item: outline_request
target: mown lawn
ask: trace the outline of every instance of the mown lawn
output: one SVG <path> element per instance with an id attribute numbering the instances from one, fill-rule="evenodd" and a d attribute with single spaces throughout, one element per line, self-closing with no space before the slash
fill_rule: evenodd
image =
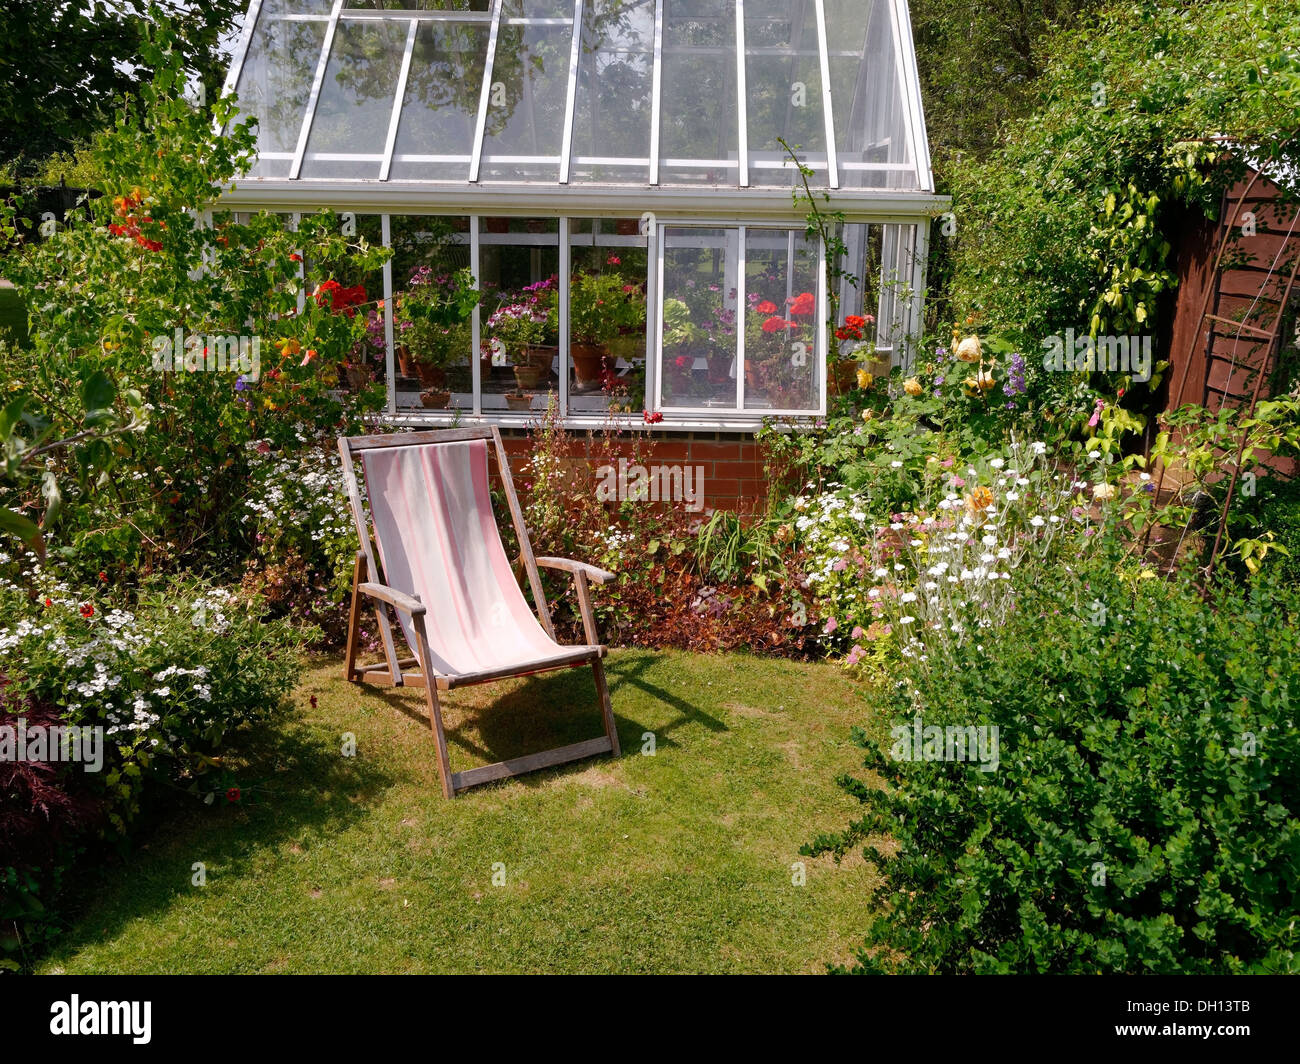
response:
<path id="1" fill-rule="evenodd" d="M 99 868 L 77 885 L 76 921 L 39 968 L 47 972 L 815 972 L 847 958 L 862 929 L 873 872 L 858 857 L 837 867 L 827 859 L 806 860 L 806 885 L 792 883 L 800 844 L 844 823 L 857 805 L 834 786 L 835 774 L 860 764 L 847 732 L 870 712 L 864 690 L 832 665 L 679 653 L 615 652 L 609 668 L 624 757 L 595 759 L 476 789 L 448 802 L 441 797 L 421 692 L 354 688 L 341 681 L 339 661 L 315 662 L 296 697 L 300 711 L 239 772 L 238 804 L 189 804 L 151 829 L 132 853 Z M 457 691 L 446 708 L 454 770 L 600 734 L 589 669 Z M 356 734 L 356 757 L 340 754 L 346 732 Z M 191 885 L 195 861 L 206 865 L 206 886 Z M 646 731 L 656 736 L 656 756 L 640 753 Z M 493 885 L 494 865 L 504 866 L 504 885 Z"/>

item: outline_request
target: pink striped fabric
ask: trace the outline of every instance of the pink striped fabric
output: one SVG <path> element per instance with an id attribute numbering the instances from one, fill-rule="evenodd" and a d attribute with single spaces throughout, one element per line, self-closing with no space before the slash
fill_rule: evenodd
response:
<path id="1" fill-rule="evenodd" d="M 505 668 L 525 669 L 574 656 L 581 648 L 559 645 L 547 635 L 525 598 L 507 560 L 491 505 L 485 440 L 466 441 L 368 450 L 362 457 L 376 541 L 388 586 L 418 597 L 427 608 L 426 621 L 432 661 L 421 665 L 447 677 Z M 396 611 L 408 644 L 418 658 L 418 645 L 409 616 Z"/>

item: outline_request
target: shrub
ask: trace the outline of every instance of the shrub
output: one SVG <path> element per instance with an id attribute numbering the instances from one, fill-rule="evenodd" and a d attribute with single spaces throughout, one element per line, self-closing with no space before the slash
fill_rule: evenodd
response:
<path id="1" fill-rule="evenodd" d="M 804 852 L 841 854 L 866 839 L 866 854 L 886 876 L 876 898 L 886 909 L 871 924 L 856 970 L 952 973 L 1225 973 L 1299 970 L 1295 916 L 1300 899 L 1300 737 L 1295 720 L 1294 627 L 1300 596 L 1266 584 L 1218 591 L 1207 604 L 1185 576 L 1166 583 L 1147 571 L 1119 569 L 1114 555 L 1029 585 L 1007 626 L 981 648 L 967 641 L 941 669 L 913 660 L 892 694 L 889 733 L 856 731 L 873 778 L 840 780 L 866 810 L 844 833 L 820 838 Z M 997 770 L 951 760 L 909 760 L 900 740 L 918 724 L 943 728 L 998 727 Z"/>
<path id="2" fill-rule="evenodd" d="M 239 733 L 275 722 L 299 674 L 298 650 L 310 635 L 261 618 L 262 605 L 193 581 L 171 581 L 140 593 L 129 604 L 113 596 L 105 582 L 95 589 L 74 585 L 25 556 L 22 570 L 0 553 L 0 564 L 10 575 L 0 577 L 0 667 L 0 725 L 25 714 L 29 723 L 56 723 L 103 729 L 103 762 L 98 771 L 32 762 L 0 764 L 0 922 L 0 955 L 38 942 L 55 931 L 58 917 L 49 910 L 62 874 L 101 826 L 108 836 L 125 835 L 149 789 L 182 790 L 207 801 L 233 785 L 224 757 Z"/>

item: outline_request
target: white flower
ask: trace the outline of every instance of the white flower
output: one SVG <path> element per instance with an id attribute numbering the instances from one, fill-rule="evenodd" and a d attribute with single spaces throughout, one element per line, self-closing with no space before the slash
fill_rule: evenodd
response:
<path id="1" fill-rule="evenodd" d="M 999 457 L 991 460 L 989 464 L 994 470 L 1001 470 L 1005 465 L 1005 460 Z"/>
<path id="2" fill-rule="evenodd" d="M 1041 516 L 1035 515 L 1030 520 L 1030 524 L 1035 527 L 1042 527 L 1045 522 Z"/>
<path id="3" fill-rule="evenodd" d="M 1100 452 L 1096 450 L 1089 451 L 1087 456 L 1089 460 L 1095 460 L 1100 457 Z"/>
<path id="4" fill-rule="evenodd" d="M 1034 455 L 1039 456 L 1046 454 L 1047 447 L 1045 443 L 1040 441 L 1035 441 L 1030 444 L 1031 451 Z"/>
<path id="5" fill-rule="evenodd" d="M 915 622 L 915 618 L 909 615 L 906 615 L 900 618 L 899 623 L 903 625 L 909 625 Z"/>
<path id="6" fill-rule="evenodd" d="M 892 468 L 900 468 L 903 466 L 903 462 L 899 460 L 895 460 L 890 463 Z"/>
<path id="7" fill-rule="evenodd" d="M 905 603 L 910 603 L 916 601 L 917 595 L 912 592 L 906 592 L 899 596 L 899 601 Z"/>
<path id="8" fill-rule="evenodd" d="M 1093 484 L 1092 491 L 1094 498 L 1100 501 L 1105 501 L 1113 498 L 1116 493 L 1114 486 L 1106 483 Z"/>

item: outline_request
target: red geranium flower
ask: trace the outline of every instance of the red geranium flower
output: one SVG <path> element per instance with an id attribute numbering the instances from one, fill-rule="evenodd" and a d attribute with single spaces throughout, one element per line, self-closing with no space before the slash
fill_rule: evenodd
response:
<path id="1" fill-rule="evenodd" d="M 663 419 L 663 414 L 658 411 L 652 412 L 647 410 L 643 412 L 643 419 L 645 423 L 650 424 L 661 422 Z"/>
<path id="2" fill-rule="evenodd" d="M 51 598 L 47 597 L 44 600 L 44 604 L 46 608 L 52 607 L 53 603 Z"/>
<path id="3" fill-rule="evenodd" d="M 757 305 L 756 310 L 759 313 L 765 315 L 772 315 L 776 313 L 778 309 L 775 303 L 769 300 L 765 300 Z"/>
<path id="4" fill-rule="evenodd" d="M 683 355 L 681 356 L 677 356 L 675 360 L 675 366 L 679 369 L 684 369 L 688 368 L 693 364 L 693 360 L 687 356 Z"/>
<path id="5" fill-rule="evenodd" d="M 815 313 L 815 298 L 811 292 L 805 292 L 798 295 L 792 303 L 790 312 L 794 315 L 810 315 Z"/>
<path id="6" fill-rule="evenodd" d="M 762 330 L 767 333 L 773 333 L 781 331 L 794 324 L 793 322 L 788 322 L 783 318 L 779 316 L 774 316 L 767 319 L 762 326 Z"/>
<path id="7" fill-rule="evenodd" d="M 226 793 L 227 802 L 236 803 L 240 800 L 241 795 L 240 788 L 229 788 Z"/>
<path id="8" fill-rule="evenodd" d="M 94 614 L 94 608 L 92 604 L 84 602 L 80 608 L 80 613 L 83 618 L 90 619 Z"/>

